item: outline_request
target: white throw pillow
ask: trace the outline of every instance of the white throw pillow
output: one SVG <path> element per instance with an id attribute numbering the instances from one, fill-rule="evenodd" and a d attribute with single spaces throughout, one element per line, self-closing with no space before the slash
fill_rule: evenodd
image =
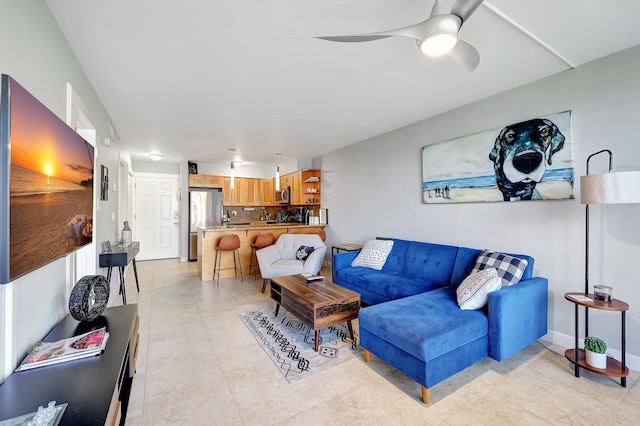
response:
<path id="1" fill-rule="evenodd" d="M 393 246 L 393 240 L 368 240 L 364 245 L 360 252 L 352 262 L 350 266 L 358 266 L 365 267 L 377 270 L 381 270 L 384 265 L 389 254 Z"/>
<path id="2" fill-rule="evenodd" d="M 488 301 L 488 294 L 493 291 L 499 290 L 502 286 L 502 280 L 498 275 L 496 268 L 490 268 L 468 275 L 458 287 L 456 291 L 457 300 L 458 304 L 462 310 L 474 310 L 482 308 Z"/>

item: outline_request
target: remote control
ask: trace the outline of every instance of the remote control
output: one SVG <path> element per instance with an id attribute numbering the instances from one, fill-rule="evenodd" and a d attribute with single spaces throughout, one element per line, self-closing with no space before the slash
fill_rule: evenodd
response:
<path id="1" fill-rule="evenodd" d="M 309 282 L 314 281 L 318 281 L 326 279 L 322 276 L 310 276 L 305 279 Z"/>

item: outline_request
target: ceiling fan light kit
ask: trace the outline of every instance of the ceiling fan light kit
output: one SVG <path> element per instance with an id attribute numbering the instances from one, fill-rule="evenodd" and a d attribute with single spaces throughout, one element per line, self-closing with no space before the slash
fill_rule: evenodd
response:
<path id="1" fill-rule="evenodd" d="M 426 39 L 421 43 L 418 41 L 421 50 L 425 55 L 434 57 L 441 56 L 449 52 L 457 43 L 458 39 L 455 35 L 449 34 L 440 34 L 433 36 Z"/>

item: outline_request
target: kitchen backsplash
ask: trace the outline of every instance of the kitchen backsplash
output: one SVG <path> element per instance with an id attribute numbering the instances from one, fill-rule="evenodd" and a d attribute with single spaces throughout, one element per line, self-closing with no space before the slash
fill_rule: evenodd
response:
<path id="1" fill-rule="evenodd" d="M 291 206 L 281 207 L 276 206 L 270 207 L 250 207 L 228 206 L 223 206 L 223 214 L 227 215 L 228 213 L 230 219 L 230 223 L 259 221 L 264 220 L 266 214 L 272 220 L 277 220 L 279 211 L 282 209 L 283 213 L 283 217 L 285 217 L 287 212 L 296 212 L 299 208 Z M 232 215 L 235 210 L 236 214 Z"/>

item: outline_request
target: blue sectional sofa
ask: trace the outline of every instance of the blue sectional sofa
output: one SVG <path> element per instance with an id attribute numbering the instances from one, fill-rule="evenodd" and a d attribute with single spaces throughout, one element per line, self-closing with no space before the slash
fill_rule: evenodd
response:
<path id="1" fill-rule="evenodd" d="M 477 249 L 395 239 L 394 244 L 381 270 L 350 266 L 358 252 L 339 253 L 333 256 L 333 279 L 335 283 L 360 293 L 362 302 L 370 306 L 361 309 L 359 316 L 360 344 L 365 350 L 365 361 L 369 362 L 372 353 L 422 385 L 422 401 L 428 404 L 430 388 L 449 377 L 487 357 L 501 361 L 516 353 L 547 333 L 548 279 L 532 276 L 534 259 L 525 255 L 511 255 L 528 260 L 528 264 L 519 282 L 490 293 L 487 306 L 477 310 L 461 310 L 457 303 L 456 288 L 471 272 L 481 250 Z"/>

